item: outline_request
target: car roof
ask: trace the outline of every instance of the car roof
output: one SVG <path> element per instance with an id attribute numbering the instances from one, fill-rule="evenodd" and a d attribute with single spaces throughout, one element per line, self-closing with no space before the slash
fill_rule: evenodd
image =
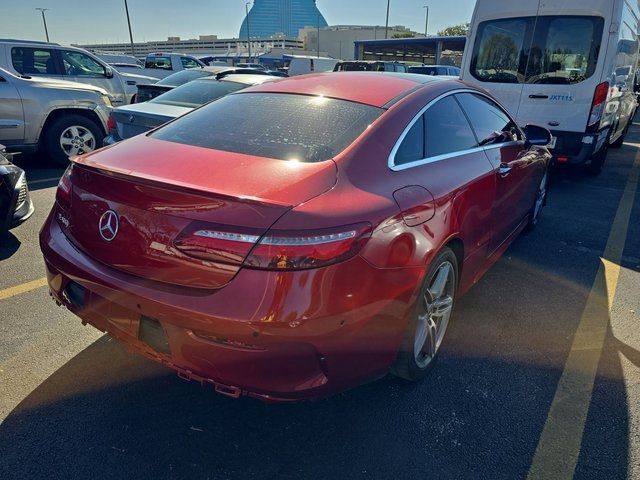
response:
<path id="1" fill-rule="evenodd" d="M 274 76 L 270 75 L 248 74 L 231 74 L 225 76 L 221 78 L 216 78 L 215 76 L 203 77 L 199 78 L 193 81 L 223 81 L 239 83 L 250 85 L 258 85 L 267 82 L 278 80 L 283 80 L 283 77 Z"/>
<path id="2" fill-rule="evenodd" d="M 272 82 L 245 90 L 242 92 L 259 92 L 286 93 L 308 95 L 319 95 L 383 108 L 393 100 L 430 83 L 448 81 L 441 78 L 418 74 L 387 72 L 362 72 L 329 72 L 282 78 L 277 82 Z"/>

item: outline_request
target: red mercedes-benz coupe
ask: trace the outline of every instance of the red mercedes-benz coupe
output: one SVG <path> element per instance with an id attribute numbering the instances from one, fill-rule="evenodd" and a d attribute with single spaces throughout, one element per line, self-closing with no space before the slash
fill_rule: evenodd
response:
<path id="1" fill-rule="evenodd" d="M 379 377 L 390 371 L 415 381 L 427 373 L 444 337 L 457 297 L 470 288 L 524 228 L 534 226 L 546 201 L 549 131 L 532 125 L 521 130 L 491 97 L 458 81 L 411 74 L 354 72 L 307 75 L 252 87 L 209 104 L 150 133 L 73 160 L 59 185 L 54 206 L 40 237 L 52 296 L 83 320 L 154 359 L 177 370 L 180 376 L 213 385 L 217 391 L 235 397 L 246 394 L 270 401 L 318 398 Z"/>

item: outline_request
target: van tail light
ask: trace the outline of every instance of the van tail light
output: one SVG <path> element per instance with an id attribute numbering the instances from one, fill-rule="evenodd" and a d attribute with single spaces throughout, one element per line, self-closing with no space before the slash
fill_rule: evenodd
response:
<path id="1" fill-rule="evenodd" d="M 370 237 L 372 229 L 368 223 L 328 229 L 286 231 L 270 230 L 263 237 L 250 229 L 207 224 L 196 222 L 181 233 L 174 243 L 177 249 L 187 255 L 204 260 L 236 265 L 242 264 L 248 268 L 267 270 L 299 270 L 317 268 L 340 262 L 355 256 Z"/>
<path id="2" fill-rule="evenodd" d="M 108 118 L 107 123 L 107 130 L 109 133 L 114 132 L 116 131 L 117 127 L 116 119 L 115 118 L 113 114 L 114 113 L 111 113 Z"/>
<path id="3" fill-rule="evenodd" d="M 70 164 L 60 179 L 58 185 L 56 193 L 56 202 L 65 209 L 69 209 L 71 207 L 72 191 L 72 184 L 73 164 Z"/>
<path id="4" fill-rule="evenodd" d="M 609 82 L 603 82 L 596 87 L 593 100 L 587 128 L 587 132 L 593 133 L 598 132 L 608 96 L 609 90 Z"/>

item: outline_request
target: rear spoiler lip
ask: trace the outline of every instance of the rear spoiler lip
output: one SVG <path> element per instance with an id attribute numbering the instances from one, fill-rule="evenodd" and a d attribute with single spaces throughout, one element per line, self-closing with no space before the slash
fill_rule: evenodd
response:
<path id="1" fill-rule="evenodd" d="M 71 163 L 99 174 L 105 175 L 125 180 L 130 180 L 135 179 L 135 181 L 145 185 L 173 190 L 179 189 L 180 191 L 196 195 L 207 195 L 226 200 L 245 203 L 255 205 L 262 205 L 287 208 L 290 209 L 295 207 L 289 203 L 268 200 L 250 196 L 238 196 L 231 194 L 217 191 L 203 187 L 198 187 L 185 183 L 151 175 L 146 175 L 142 173 L 128 170 L 114 168 L 88 161 L 86 157 L 82 156 L 76 156 L 70 158 Z"/>

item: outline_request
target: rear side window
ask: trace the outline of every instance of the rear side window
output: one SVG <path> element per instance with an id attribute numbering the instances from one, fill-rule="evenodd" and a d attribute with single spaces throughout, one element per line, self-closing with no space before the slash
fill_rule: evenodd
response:
<path id="1" fill-rule="evenodd" d="M 60 75 L 54 56 L 53 51 L 48 49 L 24 47 L 15 47 L 11 49 L 12 63 L 16 71 L 25 75 L 37 74 L 50 75 Z"/>
<path id="2" fill-rule="evenodd" d="M 603 17 L 587 16 L 540 16 L 494 20 L 483 22 L 479 26 L 471 62 L 471 74 L 480 81 L 498 83 L 559 84 L 573 84 L 582 82 L 592 76 L 595 71 L 602 39 L 604 21 Z"/>
<path id="3" fill-rule="evenodd" d="M 242 93 L 224 97 L 170 123 L 151 134 L 153 138 L 184 144 L 237 153 L 283 160 L 306 162 L 318 162 L 330 159 L 339 154 L 385 111 L 376 107 L 323 97 L 288 94 Z"/>
<path id="4" fill-rule="evenodd" d="M 145 64 L 145 68 L 152 68 L 168 70 L 172 70 L 172 66 L 170 57 L 154 56 L 156 57 L 147 57 Z"/>
<path id="5" fill-rule="evenodd" d="M 395 157 L 395 165 L 401 165 L 420 160 L 425 158 L 424 141 L 424 115 L 422 115 L 412 126 L 404 138 L 397 151 Z"/>
<path id="6" fill-rule="evenodd" d="M 150 101 L 153 103 L 159 103 L 169 105 L 181 106 L 194 108 L 249 86 L 241 83 L 227 81 L 205 80 L 195 80 L 167 92 Z"/>
<path id="7" fill-rule="evenodd" d="M 516 125 L 502 109 L 492 101 L 481 95 L 469 93 L 456 94 L 456 96 L 468 118 L 474 130 L 480 146 L 518 140 L 520 137 L 519 131 Z"/>
<path id="8" fill-rule="evenodd" d="M 428 109 L 425 113 L 425 151 L 427 157 L 433 157 L 463 151 L 477 146 L 477 140 L 463 112 L 453 96 L 447 96 Z"/>

